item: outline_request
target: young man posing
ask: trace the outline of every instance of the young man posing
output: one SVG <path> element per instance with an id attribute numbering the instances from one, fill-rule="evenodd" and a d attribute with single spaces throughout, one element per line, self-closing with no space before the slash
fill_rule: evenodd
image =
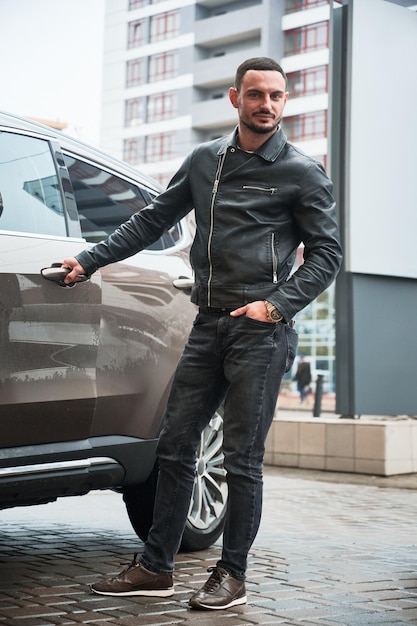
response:
<path id="1" fill-rule="evenodd" d="M 247 60 L 240 65 L 229 98 L 238 115 L 238 126 L 231 135 L 195 147 L 172 179 L 166 191 L 117 229 L 109 238 L 62 264 L 72 269 L 65 281 L 75 281 L 80 273 L 90 275 L 101 266 L 129 257 L 148 246 L 194 208 L 197 228 L 190 255 L 195 277 L 192 300 L 200 308 L 176 371 L 157 450 L 160 469 L 152 526 L 142 556 L 114 578 L 92 585 L 93 592 L 106 595 L 172 596 L 174 559 L 180 544 L 192 494 L 196 452 L 202 432 L 220 403 L 224 401 L 224 465 L 227 472 L 228 502 L 221 557 L 204 586 L 190 598 L 189 605 L 196 609 L 224 609 L 246 602 L 245 582 L 248 553 L 258 531 L 262 506 L 262 472 L 265 441 L 275 410 L 280 381 L 291 366 L 296 352 L 297 336 L 290 323 L 294 315 L 330 285 L 339 270 L 341 254 L 331 185 L 321 165 L 288 143 L 279 123 L 288 97 L 285 72 L 274 60 L 262 57 Z M 290 276 L 299 243 L 304 242 L 304 263 Z"/>

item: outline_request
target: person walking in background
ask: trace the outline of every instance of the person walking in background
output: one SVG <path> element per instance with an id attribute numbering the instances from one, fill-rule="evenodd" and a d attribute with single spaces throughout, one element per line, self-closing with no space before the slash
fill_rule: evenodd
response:
<path id="1" fill-rule="evenodd" d="M 300 401 L 302 404 L 308 396 L 310 392 L 310 385 L 312 380 L 310 364 L 307 360 L 306 362 L 304 355 L 300 355 L 299 361 L 296 373 L 293 380 L 297 382 L 297 389 L 299 393 L 300 397 Z"/>
<path id="2" fill-rule="evenodd" d="M 238 112 L 238 126 L 227 136 L 199 145 L 188 156 L 167 187 L 149 206 L 137 212 L 104 241 L 62 262 L 70 271 L 65 282 L 74 282 L 82 273 L 88 276 L 104 265 L 125 259 L 152 244 L 165 231 L 194 209 L 196 222 L 196 232 L 190 254 L 195 280 L 191 298 L 199 309 L 173 381 L 157 449 L 159 472 L 152 526 L 141 556 L 115 577 L 91 585 L 94 593 L 118 596 L 169 596 L 174 593 L 173 572 L 193 489 L 197 449 L 201 433 L 220 404 L 224 402 L 224 465 L 227 474 L 228 500 L 221 556 L 204 586 L 188 600 L 192 609 L 224 609 L 247 602 L 245 584 L 248 554 L 257 533 L 261 517 L 265 440 L 273 417 L 282 375 L 290 370 L 296 353 L 297 335 L 290 320 L 332 283 L 339 269 L 342 256 L 331 184 L 322 166 L 289 143 L 279 123 L 288 97 L 286 75 L 275 60 L 262 57 L 245 60 L 237 69 L 234 86 L 228 91 L 231 104 Z M 304 242 L 304 263 L 291 275 L 296 250 Z"/>

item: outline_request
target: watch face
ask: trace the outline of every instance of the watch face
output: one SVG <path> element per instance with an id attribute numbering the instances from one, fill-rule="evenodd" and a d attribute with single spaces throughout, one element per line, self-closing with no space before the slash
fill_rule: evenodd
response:
<path id="1" fill-rule="evenodd" d="M 282 318 L 283 317 L 277 309 L 272 309 L 274 310 L 270 311 L 270 318 L 275 321 L 280 321 Z"/>
<path id="2" fill-rule="evenodd" d="M 267 309 L 267 313 L 270 320 L 276 322 L 280 322 L 283 318 L 283 316 L 275 306 L 271 303 L 267 301 L 264 301 L 265 304 Z"/>

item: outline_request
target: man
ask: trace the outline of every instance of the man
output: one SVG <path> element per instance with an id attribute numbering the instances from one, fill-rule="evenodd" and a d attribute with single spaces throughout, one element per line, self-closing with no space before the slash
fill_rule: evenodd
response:
<path id="1" fill-rule="evenodd" d="M 296 373 L 293 380 L 297 382 L 297 389 L 299 393 L 300 397 L 300 401 L 302 404 L 307 397 L 310 391 L 309 388 L 312 379 L 311 374 L 311 370 L 309 362 L 305 360 L 304 355 L 300 355 L 299 361 Z"/>
<path id="2" fill-rule="evenodd" d="M 71 270 L 65 281 L 72 282 L 81 274 L 90 275 L 99 267 L 128 257 L 153 243 L 165 230 L 195 208 L 196 232 L 190 255 L 196 279 L 191 299 L 200 308 L 176 371 L 157 451 L 160 467 L 152 527 L 142 556 L 116 577 L 91 586 L 95 593 L 110 595 L 166 596 L 174 594 L 172 574 L 192 495 L 196 452 L 202 431 L 221 402 L 224 402 L 224 458 L 229 494 L 221 557 L 204 586 L 190 598 L 189 605 L 196 609 L 225 609 L 246 602 L 245 582 L 248 553 L 259 528 L 262 504 L 262 469 L 265 441 L 273 416 L 282 375 L 292 367 L 298 339 L 291 323 L 293 316 L 328 287 L 338 272 L 341 256 L 331 184 L 320 165 L 289 144 L 279 124 L 288 97 L 285 72 L 272 58 L 254 58 L 243 62 L 237 70 L 235 84 L 229 91 L 230 102 L 238 114 L 238 126 L 231 135 L 197 146 L 175 174 L 166 191 L 116 230 L 107 240 L 62 263 Z M 304 244 L 304 264 L 290 276 L 296 252 L 301 240 Z"/>

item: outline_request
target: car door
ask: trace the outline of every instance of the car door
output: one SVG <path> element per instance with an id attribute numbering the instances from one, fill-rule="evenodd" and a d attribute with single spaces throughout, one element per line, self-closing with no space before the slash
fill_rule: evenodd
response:
<path id="1" fill-rule="evenodd" d="M 73 288 L 64 288 L 41 277 L 40 270 L 76 253 L 85 247 L 80 231 L 73 225 L 79 223 L 68 212 L 65 200 L 66 189 L 59 171 L 61 159 L 58 146 L 46 136 L 3 127 L 0 131 L 0 440 L 3 447 L 29 445 L 87 438 L 90 432 L 96 401 L 96 366 L 100 320 L 101 282 L 99 275 Z"/>
<path id="2" fill-rule="evenodd" d="M 175 225 L 147 250 L 121 262 L 109 265 L 100 269 L 102 285 L 102 307 L 97 367 L 97 403 L 91 436 L 123 435 L 148 439 L 157 435 L 170 384 L 195 314 L 195 307 L 190 303 L 189 293 L 175 287 L 174 283 L 182 276 L 190 278 L 192 274 L 188 259 L 188 247 L 190 243 L 190 234 L 185 223 Z M 74 191 L 83 237 L 92 244 L 103 239 L 134 213 L 147 205 L 159 190 L 142 182 L 139 173 L 131 170 L 125 172 L 111 164 L 105 165 L 94 162 L 86 156 L 64 150 L 64 158 Z"/>

